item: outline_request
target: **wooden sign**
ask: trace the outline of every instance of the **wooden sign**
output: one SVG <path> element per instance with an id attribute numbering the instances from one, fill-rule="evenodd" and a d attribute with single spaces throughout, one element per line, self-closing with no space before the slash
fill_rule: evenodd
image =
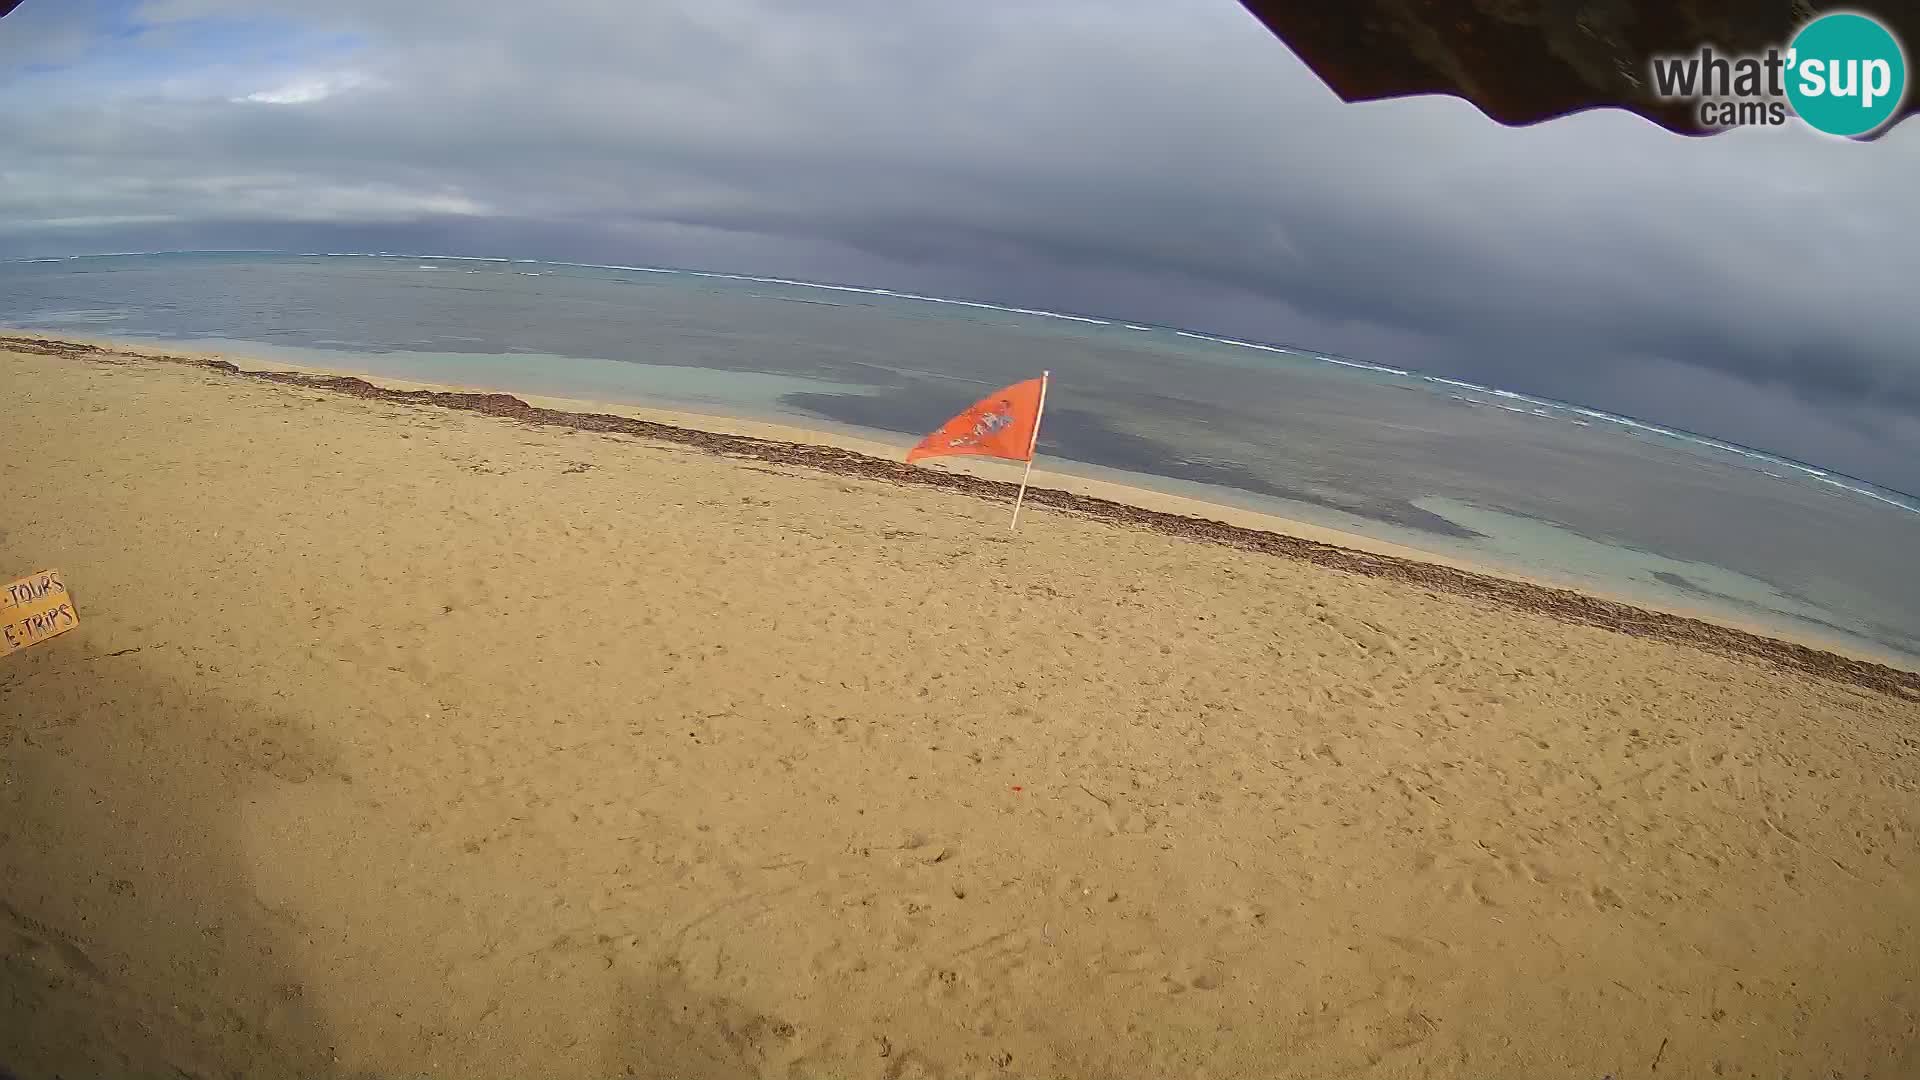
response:
<path id="1" fill-rule="evenodd" d="M 77 611 L 59 571 L 48 570 L 8 583 L 0 593 L 0 657 L 61 634 L 77 625 Z"/>

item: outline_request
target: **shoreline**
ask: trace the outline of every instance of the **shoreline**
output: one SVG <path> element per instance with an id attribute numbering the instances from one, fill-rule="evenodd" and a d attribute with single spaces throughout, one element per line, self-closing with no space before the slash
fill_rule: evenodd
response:
<path id="1" fill-rule="evenodd" d="M 1816 644 L 1695 614 L 1661 610 L 1506 573 L 1481 565 L 1275 516 L 1037 469 L 1027 505 L 1193 540 L 1302 561 L 1344 572 L 1406 583 L 1557 619 L 1762 662 L 1778 669 L 1843 682 L 1906 700 L 1920 700 L 1920 674 L 1822 642 Z M 966 461 L 962 468 L 911 467 L 892 457 L 901 447 L 770 423 L 632 406 L 613 411 L 579 412 L 572 408 L 614 408 L 600 403 L 451 388 L 396 379 L 378 385 L 359 375 L 288 364 L 276 370 L 243 368 L 225 354 L 147 352 L 117 342 L 0 334 L 0 348 L 97 362 L 136 361 L 184 364 L 248 378 L 400 404 L 424 405 L 576 430 L 628 435 L 696 448 L 709 453 L 895 483 L 930 487 L 990 500 L 1010 501 L 1017 490 L 1013 465 Z M 1079 491 L 1045 485 L 1076 480 Z M 685 426 L 694 417 L 706 427 Z"/>
<path id="2" fill-rule="evenodd" d="M 1302 517 L 1289 507 L 1261 508 L 1259 497 L 1233 498 L 1241 493 L 1064 459 L 1033 470 L 1032 483 L 1076 495 L 1254 530 L 1556 591 L 1564 591 L 1637 610 L 1674 616 L 1909 673 L 1920 673 L 1920 659 L 1841 627 L 1798 619 L 1784 612 L 1774 619 L 1726 605 L 1702 604 L 1684 597 L 1583 577 L 1576 572 L 1526 566 L 1423 542 L 1419 536 L 1392 538 L 1364 532 L 1365 519 L 1356 519 L 1359 528 Z M 247 376 L 271 371 L 357 379 L 381 389 L 478 395 L 506 394 L 530 406 L 561 413 L 617 416 L 665 426 L 786 443 L 826 446 L 897 462 L 915 440 L 909 435 L 770 415 L 721 412 L 681 401 L 546 394 L 477 382 L 409 377 L 354 364 L 333 364 L 292 356 L 247 352 L 248 342 L 191 341 L 184 348 L 159 350 L 160 342 L 81 336 L 53 336 L 0 328 L 0 340 L 11 334 L 94 347 L 127 356 L 226 362 Z M 991 459 L 961 457 L 922 462 L 917 468 L 1016 484 L 1021 466 Z"/>
<path id="3" fill-rule="evenodd" d="M 1232 489 L 1054 457 L 1034 468 L 1032 481 L 1075 494 L 1244 527 L 1556 590 L 1565 590 L 1632 608 L 1678 616 L 1909 672 L 1920 672 L 1920 654 L 1904 651 L 1844 626 L 1779 610 L 1766 611 L 1638 582 L 1601 579 L 1566 566 L 1534 565 L 1406 527 L 1304 504 L 1292 504 Z M 912 435 L 800 417 L 653 396 L 609 397 L 571 392 L 554 393 L 436 374 L 419 377 L 356 362 L 363 354 L 327 350 L 283 349 L 269 344 L 219 339 L 193 339 L 159 352 L 160 340 L 62 335 L 0 328 L 0 335 L 21 334 L 95 346 L 129 354 L 227 361 L 251 374 L 266 368 L 314 375 L 354 377 L 384 389 L 510 395 L 530 405 L 565 413 L 610 414 L 676 427 L 787 442 L 830 446 L 888 460 L 899 460 L 916 439 Z M 990 459 L 961 457 L 920 463 L 920 468 L 1012 482 L 1020 477 L 1019 465 Z"/>
<path id="4" fill-rule="evenodd" d="M 1911 916 L 1920 858 L 1920 693 L 1899 673 L 1499 580 L 1063 491 L 1011 533 L 1002 485 L 827 446 L 545 408 L 512 396 L 402 390 L 359 379 L 48 342 L 1 349 L 16 432 L 0 562 L 62 571 L 81 619 L 72 632 L 0 660 L 0 877 L 0 1060 L 23 1075 L 466 1076 L 1178 1076 L 1204 1059 L 1215 1076 L 1398 1074 L 1522 1079 L 1577 1065 L 1618 1076 L 1653 1059 L 1679 1076 L 1824 1069 L 1908 1075 L 1919 1060 L 1901 1004 L 1920 962 Z"/>

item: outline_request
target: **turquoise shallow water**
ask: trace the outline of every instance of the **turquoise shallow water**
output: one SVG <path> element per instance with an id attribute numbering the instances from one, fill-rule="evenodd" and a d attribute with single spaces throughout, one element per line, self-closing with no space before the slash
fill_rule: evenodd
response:
<path id="1" fill-rule="evenodd" d="M 0 326 L 200 346 L 404 378 L 781 420 L 899 440 L 925 432 L 988 390 L 1051 368 L 1056 378 L 1039 450 L 1050 465 L 1292 517 L 1658 604 L 1703 611 L 1920 664 L 1920 583 L 1907 568 L 1920 543 L 1920 505 L 1904 495 L 1754 450 L 1603 413 L 1401 370 L 1384 363 L 1082 316 L 1019 310 L 847 287 L 668 270 L 417 256 L 164 254 L 0 264 Z"/>

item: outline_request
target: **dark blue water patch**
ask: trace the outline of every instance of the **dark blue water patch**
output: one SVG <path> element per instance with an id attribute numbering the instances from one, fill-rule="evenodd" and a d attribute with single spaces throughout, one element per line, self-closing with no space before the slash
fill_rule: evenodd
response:
<path id="1" fill-rule="evenodd" d="M 1159 440 L 1113 427 L 1103 415 L 1080 408 L 1055 405 L 1047 410 L 1037 450 L 1041 455 L 1092 465 L 1242 491 L 1348 513 L 1379 522 L 1458 540 L 1481 539 L 1483 535 L 1400 498 L 1333 498 L 1319 492 L 1278 483 L 1239 463 L 1196 459 Z M 782 405 L 842 424 L 910 434 L 933 431 L 949 418 L 938 398 L 911 391 L 856 395 L 793 393 L 782 396 Z"/>
<path id="2" fill-rule="evenodd" d="M 1654 571 L 1649 575 L 1680 594 L 1726 607 L 1750 610 L 1815 626 L 1849 637 L 1860 637 L 1897 652 L 1920 657 L 1920 638 L 1870 620 L 1858 620 L 1854 626 L 1846 626 L 1797 611 L 1783 611 L 1706 587 L 1680 574 L 1667 571 Z M 1801 603 L 1819 607 L 1810 600 L 1782 589 L 1782 595 Z"/>

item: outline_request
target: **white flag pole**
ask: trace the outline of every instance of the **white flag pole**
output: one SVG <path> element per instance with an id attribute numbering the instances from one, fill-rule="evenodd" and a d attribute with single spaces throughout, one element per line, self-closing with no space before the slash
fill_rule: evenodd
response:
<path id="1" fill-rule="evenodd" d="M 1035 423 L 1030 442 L 1028 457 L 1013 512 L 1010 530 L 1017 531 L 1019 516 L 1024 497 L 1032 471 L 1040 426 L 1044 413 L 1047 387 L 1050 375 L 1050 371 L 1043 371 L 1040 395 L 1036 410 Z"/>

